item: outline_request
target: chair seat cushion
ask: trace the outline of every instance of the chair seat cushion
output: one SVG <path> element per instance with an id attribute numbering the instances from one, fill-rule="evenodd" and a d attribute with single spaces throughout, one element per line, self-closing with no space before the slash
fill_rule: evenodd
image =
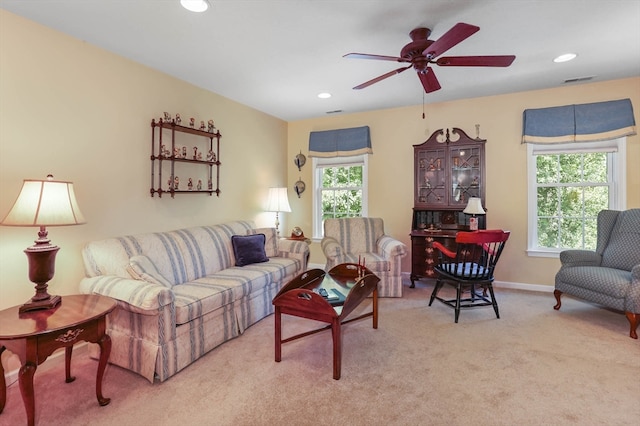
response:
<path id="1" fill-rule="evenodd" d="M 391 262 L 380 255 L 379 254 L 367 252 L 368 253 L 350 253 L 344 255 L 344 262 L 353 263 L 358 263 L 359 260 L 361 263 L 364 258 L 365 266 L 372 272 L 385 272 L 390 270 L 391 266 Z"/>
<path id="2" fill-rule="evenodd" d="M 461 279 L 471 279 L 475 280 L 479 278 L 481 279 L 488 278 L 484 276 L 487 271 L 484 266 L 471 262 L 466 262 L 464 263 L 454 263 L 442 264 L 436 267 L 436 271 Z"/>
<path id="3" fill-rule="evenodd" d="M 626 295 L 631 284 L 631 272 L 617 269 L 602 267 L 583 266 L 581 267 L 566 267 L 561 269 L 556 276 L 556 283 L 560 282 L 584 288 L 599 293 L 603 293 L 618 298 L 624 298 Z"/>

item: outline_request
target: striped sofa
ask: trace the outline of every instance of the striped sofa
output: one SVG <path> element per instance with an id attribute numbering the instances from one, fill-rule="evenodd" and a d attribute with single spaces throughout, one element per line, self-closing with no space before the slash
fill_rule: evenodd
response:
<path id="1" fill-rule="evenodd" d="M 251 221 L 236 221 L 212 226 L 202 226 L 171 231 L 119 237 L 88 243 L 82 251 L 86 277 L 81 281 L 80 289 L 82 293 L 107 295 L 117 300 L 117 308 L 108 318 L 108 333 L 112 340 L 110 362 L 138 373 L 152 382 L 156 379 L 162 382 L 178 372 L 217 346 L 243 333 L 245 329 L 273 312 L 272 299 L 284 284 L 305 270 L 309 248 L 305 242 L 277 239 L 274 228 L 257 229 Z M 232 242 L 233 235 L 247 235 L 265 233 L 265 251 L 269 261 L 237 267 Z M 100 348 L 92 344 L 91 354 L 96 357 Z"/>

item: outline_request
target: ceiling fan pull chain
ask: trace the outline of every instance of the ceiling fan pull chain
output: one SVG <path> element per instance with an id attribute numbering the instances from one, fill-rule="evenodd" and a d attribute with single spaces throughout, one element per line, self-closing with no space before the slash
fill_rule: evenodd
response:
<path id="1" fill-rule="evenodd" d="M 422 95 L 422 102 L 423 110 L 422 115 L 423 121 L 425 118 L 425 93 L 423 90 Z"/>

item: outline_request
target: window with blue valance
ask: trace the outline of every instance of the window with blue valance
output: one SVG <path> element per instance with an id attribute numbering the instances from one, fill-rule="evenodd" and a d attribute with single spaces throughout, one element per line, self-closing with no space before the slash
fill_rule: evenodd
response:
<path id="1" fill-rule="evenodd" d="M 636 130 L 632 104 L 630 98 L 611 101 L 536 109 L 526 109 L 523 114 L 523 134 L 522 143 L 555 143 L 588 142 L 608 140 L 636 134 Z"/>
<path id="2" fill-rule="evenodd" d="M 352 156 L 364 154 L 373 154 L 371 143 L 369 126 L 362 127 L 310 132 L 309 143 L 309 157 L 322 157 L 327 158 L 331 157 Z"/>

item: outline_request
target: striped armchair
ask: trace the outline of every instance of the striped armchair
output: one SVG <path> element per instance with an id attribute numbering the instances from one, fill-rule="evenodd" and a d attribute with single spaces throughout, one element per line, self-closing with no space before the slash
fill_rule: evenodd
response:
<path id="1" fill-rule="evenodd" d="M 630 324 L 630 337 L 637 339 L 637 328 L 640 321 L 640 208 L 624 211 L 603 210 L 598 214 L 597 231 L 597 245 L 595 251 L 579 250 L 567 250 L 560 253 L 561 268 L 555 278 L 555 289 L 554 293 L 557 303 L 554 307 L 557 311 L 561 306 L 561 295 L 565 293 L 624 312 Z"/>
<path id="2" fill-rule="evenodd" d="M 326 270 L 328 271 L 336 265 L 347 262 L 356 263 L 363 258 L 367 268 L 379 277 L 378 292 L 379 297 L 402 297 L 401 260 L 407 253 L 406 246 L 399 241 L 385 234 L 382 218 L 370 218 L 356 217 L 354 218 L 328 219 L 324 220 L 324 237 L 321 243 L 322 249 L 326 259 Z"/>

